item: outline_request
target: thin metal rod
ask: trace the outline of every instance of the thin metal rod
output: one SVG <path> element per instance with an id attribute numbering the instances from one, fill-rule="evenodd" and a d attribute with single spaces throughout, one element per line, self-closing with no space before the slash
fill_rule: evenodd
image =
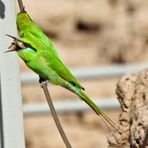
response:
<path id="1" fill-rule="evenodd" d="M 67 148 L 72 148 L 72 147 L 67 137 L 66 136 L 66 135 L 63 129 L 59 120 L 55 109 L 50 95 L 47 87 L 47 82 L 43 82 L 41 85 L 41 87 L 42 87 L 47 101 L 52 115 L 57 128 L 63 140 L 63 141 L 65 144 Z"/>
<path id="2" fill-rule="evenodd" d="M 19 8 L 21 12 L 25 10 L 24 8 L 25 8 L 23 4 L 22 0 L 18 0 Z"/>

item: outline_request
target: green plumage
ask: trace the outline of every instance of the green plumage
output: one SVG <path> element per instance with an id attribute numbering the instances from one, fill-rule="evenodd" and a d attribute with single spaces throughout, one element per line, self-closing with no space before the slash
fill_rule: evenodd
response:
<path id="1" fill-rule="evenodd" d="M 26 64 L 26 65 L 39 75 L 41 77 L 49 81 L 54 84 L 59 85 L 71 91 L 76 94 L 90 106 L 97 114 L 102 116 L 108 123 L 115 127 L 116 126 L 105 114 L 101 109 L 96 106 L 88 96 L 84 93 L 83 89 L 84 89 L 81 85 L 72 74 L 69 70 L 64 64 L 57 53 L 56 50 L 51 42 L 45 34 L 36 23 L 34 23 L 26 12 L 20 12 L 17 16 L 17 26 L 20 39 L 22 42 L 27 43 L 28 47 L 17 51 L 18 54 Z"/>

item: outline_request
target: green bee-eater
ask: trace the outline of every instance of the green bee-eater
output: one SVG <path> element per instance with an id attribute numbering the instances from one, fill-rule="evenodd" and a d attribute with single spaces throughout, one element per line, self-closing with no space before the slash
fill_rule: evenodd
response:
<path id="1" fill-rule="evenodd" d="M 47 80 L 54 84 L 59 85 L 69 90 L 77 95 L 91 107 L 96 113 L 98 115 L 102 117 L 102 119 L 105 119 L 108 123 L 114 127 L 116 127 L 116 126 L 112 121 L 95 103 L 84 93 L 84 89 L 82 86 L 76 79 L 62 61 L 52 43 L 38 25 L 30 18 L 26 11 L 18 13 L 16 20 L 18 32 L 20 37 L 20 39 L 18 39 L 18 42 L 22 42 L 24 45 L 23 47 L 18 45 L 18 47 L 14 49 L 18 52 L 17 53 L 29 68 L 39 75 L 41 81 L 42 80 Z"/>

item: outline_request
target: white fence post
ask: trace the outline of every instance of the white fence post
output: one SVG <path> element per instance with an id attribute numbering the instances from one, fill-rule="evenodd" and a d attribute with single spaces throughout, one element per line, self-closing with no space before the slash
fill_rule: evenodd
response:
<path id="1" fill-rule="evenodd" d="M 12 41 L 13 40 L 4 35 L 8 34 L 16 36 L 16 32 L 15 16 L 16 18 L 15 0 L 0 0 L 0 132 L 1 148 L 23 148 L 25 147 L 24 140 L 24 132 L 23 121 L 22 106 L 20 80 L 19 69 L 18 60 L 16 54 L 17 53 L 4 53 L 4 51 L 8 50 L 8 47 Z"/>

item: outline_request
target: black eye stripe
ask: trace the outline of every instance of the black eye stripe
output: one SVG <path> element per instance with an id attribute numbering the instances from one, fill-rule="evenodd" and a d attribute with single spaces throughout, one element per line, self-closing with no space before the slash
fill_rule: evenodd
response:
<path id="1" fill-rule="evenodd" d="M 29 44 L 22 41 L 21 41 L 26 48 L 30 48 L 34 50 L 34 51 L 38 51 L 36 49 Z"/>

